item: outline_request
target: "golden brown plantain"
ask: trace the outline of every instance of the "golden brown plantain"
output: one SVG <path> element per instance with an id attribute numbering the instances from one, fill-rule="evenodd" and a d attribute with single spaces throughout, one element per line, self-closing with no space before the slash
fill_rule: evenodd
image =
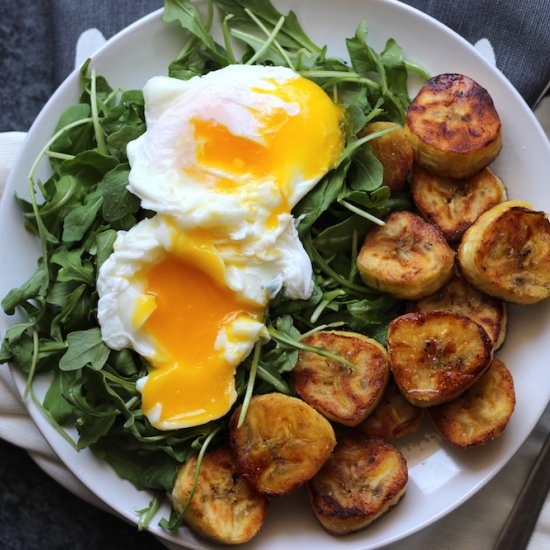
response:
<path id="1" fill-rule="evenodd" d="M 194 494 L 184 514 L 185 521 L 192 530 L 209 539 L 226 544 L 240 544 L 248 541 L 258 533 L 265 519 L 268 505 L 266 496 L 258 492 L 248 481 L 237 475 L 231 453 L 228 448 L 219 448 L 206 452 L 201 463 L 198 483 Z M 177 512 L 181 512 L 186 504 L 193 486 L 198 456 L 194 456 L 180 467 L 171 497 L 174 508 Z"/>
<path id="2" fill-rule="evenodd" d="M 495 297 L 512 302 L 527 304 L 538 302 L 550 296 L 550 224 L 545 213 L 532 210 L 529 204 L 521 201 L 508 201 L 489 209 L 465 232 L 458 251 L 458 262 L 463 275 L 473 286 Z"/>
<path id="3" fill-rule="evenodd" d="M 489 164 L 497 157 L 502 145 L 501 123 L 490 94 L 480 85 L 469 77 L 459 74 L 441 74 L 427 81 L 415 98 L 408 109 L 405 128 L 414 150 L 415 161 L 424 168 L 438 175 L 456 178 L 463 178 L 471 176 Z"/>
<path id="4" fill-rule="evenodd" d="M 301 351 L 297 364 L 292 372 L 293 382 L 296 390 L 302 399 L 330 420 L 349 426 L 354 426 L 363 420 L 376 406 L 381 398 L 389 378 L 389 360 L 386 349 L 376 341 L 363 335 L 349 332 L 321 331 L 304 338 L 302 342 L 310 346 L 322 348 L 351 362 L 354 368 L 332 359 L 327 358 L 310 351 Z"/>
<path id="5" fill-rule="evenodd" d="M 377 226 L 368 232 L 357 259 L 357 267 L 362 280 L 366 285 L 402 299 L 416 299 L 433 293 L 447 283 L 452 275 L 454 263 L 454 253 L 437 227 L 427 222 L 417 215 L 407 211 L 398 211 L 388 215 L 384 226 Z"/>
<path id="6" fill-rule="evenodd" d="M 429 409 L 429 415 L 434 425 L 443 437 L 458 447 L 465 448 L 483 445 L 501 435 L 507 425 L 515 407 L 515 394 L 512 376 L 504 364 L 495 358 L 488 369 L 478 381 L 454 401 Z"/>
<path id="7" fill-rule="evenodd" d="M 414 312 L 425 312 L 438 310 L 454 312 L 467 316 L 482 326 L 491 340 L 496 351 L 503 343 L 506 335 L 507 321 L 507 308 L 506 303 L 482 292 L 473 287 L 461 276 L 457 273 L 448 284 L 432 295 L 409 303 L 408 310 Z"/>
<path id="8" fill-rule="evenodd" d="M 379 438 L 371 438 L 359 433 L 351 433 L 341 436 L 333 453 L 319 472 L 308 484 L 308 495 L 313 510 L 321 525 L 329 532 L 336 535 L 342 535 L 363 529 L 391 508 L 396 505 L 405 492 L 408 479 L 408 471 L 406 462 L 401 452 L 389 443 Z"/>
<path id="9" fill-rule="evenodd" d="M 459 314 L 441 311 L 433 311 L 424 313 L 407 313 L 393 320 L 389 326 L 387 342 L 392 372 L 402 394 L 412 404 L 419 407 L 434 406 L 454 399 L 475 382 L 487 368 L 492 358 L 492 343 L 482 327 L 467 317 Z"/>
<path id="10" fill-rule="evenodd" d="M 378 437 L 388 440 L 399 438 L 416 430 L 420 425 L 423 414 L 423 409 L 413 406 L 405 399 L 392 379 L 389 383 L 380 402 L 371 414 L 367 417 L 365 421 L 358 425 L 357 429 L 369 436 Z"/>
<path id="11" fill-rule="evenodd" d="M 360 136 L 368 135 L 389 128 L 396 128 L 388 133 L 369 141 L 374 154 L 381 163 L 383 167 L 383 184 L 389 187 L 392 194 L 400 190 L 405 184 L 413 162 L 413 149 L 404 129 L 394 122 L 380 122 L 369 123 L 360 134 Z"/>
<path id="12" fill-rule="evenodd" d="M 247 479 L 262 493 L 275 496 L 289 494 L 315 475 L 330 454 L 336 443 L 334 431 L 328 420 L 302 400 L 278 393 L 253 396 L 250 402 L 242 427 L 237 427 L 241 406 L 234 413 L 230 421 L 230 440 L 238 472 Z"/>
<path id="13" fill-rule="evenodd" d="M 506 199 L 506 190 L 501 180 L 487 167 L 476 174 L 467 178 L 452 178 L 435 175 L 415 164 L 412 172 L 411 187 L 413 199 L 417 207 L 425 218 L 439 227 L 448 241 L 456 241 L 460 239 L 466 229 L 485 211 Z"/>

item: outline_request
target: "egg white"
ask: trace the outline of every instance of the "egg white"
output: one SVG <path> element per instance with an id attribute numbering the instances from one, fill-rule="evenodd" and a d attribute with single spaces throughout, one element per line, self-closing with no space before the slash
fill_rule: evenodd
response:
<path id="1" fill-rule="evenodd" d="M 291 210 L 330 168 L 340 142 L 339 111 L 319 88 L 311 92 L 325 119 L 310 135 L 312 146 L 302 152 L 300 145 L 278 133 L 288 120 L 298 120 L 297 128 L 308 132 L 303 123 L 316 118 L 316 111 L 303 104 L 302 89 L 284 86 L 303 78 L 287 68 L 233 65 L 186 82 L 161 76 L 152 78 L 144 88 L 147 131 L 128 145 L 127 152 L 131 167 L 128 189 L 139 197 L 144 208 L 158 212 L 152 218 L 144 220 L 128 231 L 119 233 L 113 252 L 100 269 L 97 286 L 99 296 L 98 317 L 104 341 L 113 349 L 131 348 L 156 365 L 162 365 L 166 373 L 179 363 L 176 357 L 170 365 L 159 346 L 144 328 L 152 301 L 147 291 L 143 274 L 170 255 L 198 265 L 220 287 L 230 290 L 238 301 L 251 305 L 262 311 L 283 288 L 291 299 L 308 299 L 314 290 L 311 262 L 299 240 Z M 215 340 L 213 352 L 235 367 L 246 358 L 259 338 L 267 338 L 267 331 L 259 315 L 239 315 L 220 329 Z M 276 174 L 264 168 L 262 159 L 257 173 L 234 150 L 242 137 L 244 146 L 268 152 L 268 167 L 274 160 L 277 168 L 282 149 L 270 149 L 272 143 L 283 144 L 283 157 L 287 146 L 290 160 L 281 157 L 283 170 Z M 154 426 L 160 429 L 172 429 L 196 425 L 192 412 L 184 409 L 168 421 L 163 420 L 163 404 L 161 399 L 144 412 Z M 221 127 L 221 147 L 226 134 L 231 142 L 220 165 L 215 148 L 214 162 L 201 162 L 199 124 L 205 124 L 208 147 Z M 236 397 L 234 383 L 222 389 L 228 410 Z M 150 374 L 137 385 L 145 392 Z M 306 83 L 306 95 L 310 93 L 311 83 Z M 325 129 L 329 137 L 323 142 Z"/>

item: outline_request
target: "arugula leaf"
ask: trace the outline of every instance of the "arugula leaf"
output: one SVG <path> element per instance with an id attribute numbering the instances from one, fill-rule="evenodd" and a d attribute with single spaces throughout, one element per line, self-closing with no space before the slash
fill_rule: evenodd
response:
<path id="1" fill-rule="evenodd" d="M 89 259 L 83 259 L 83 249 L 78 249 L 68 250 L 65 246 L 61 246 L 57 251 L 53 253 L 50 259 L 51 263 L 61 266 L 57 274 L 57 280 L 61 282 L 67 282 L 78 281 L 83 282 L 91 286 L 94 285 L 94 269 Z"/>
<path id="2" fill-rule="evenodd" d="M 103 218 L 108 222 L 113 222 L 121 219 L 127 215 L 136 213 L 140 206 L 139 198 L 131 193 L 127 189 L 130 170 L 129 165 L 124 164 L 120 164 L 110 171 L 107 172 L 99 184 L 98 189 L 103 199 L 102 206 L 102 210 Z"/>
<path id="3" fill-rule="evenodd" d="M 106 362 L 110 351 L 101 338 L 101 333 L 99 327 L 95 327 L 90 329 L 69 333 L 67 337 L 68 346 L 67 350 L 60 360 L 59 367 L 62 371 L 67 371 L 78 370 L 89 364 L 95 370 L 101 369 Z"/>
<path id="4" fill-rule="evenodd" d="M 215 42 L 205 24 L 197 8 L 195 3 L 190 0 L 165 0 L 164 7 L 163 20 L 168 23 L 176 21 L 185 29 L 198 38 L 206 48 L 209 57 L 221 66 L 224 66 L 228 64 L 227 56 L 222 48 Z"/>
<path id="5" fill-rule="evenodd" d="M 350 165 L 350 160 L 347 159 L 335 169 L 328 173 L 322 181 L 295 206 L 293 213 L 297 219 L 299 219 L 298 231 L 301 236 L 308 231 L 324 212 L 328 210 L 340 194 L 345 182 L 345 178 Z"/>
<path id="6" fill-rule="evenodd" d="M 104 202 L 104 198 L 101 193 L 96 191 L 87 195 L 83 204 L 71 210 L 64 219 L 63 228 L 62 240 L 67 243 L 72 243 L 81 240 L 95 220 L 98 213 Z"/>
<path id="7" fill-rule="evenodd" d="M 50 412 L 55 420 L 62 426 L 74 418 L 74 410 L 72 404 L 67 401 L 65 397 L 69 386 L 73 383 L 75 376 L 73 372 L 57 371 L 54 376 L 53 380 L 45 396 L 43 403 L 44 407 Z"/>
<path id="8" fill-rule="evenodd" d="M 15 311 L 16 306 L 23 304 L 28 299 L 44 295 L 49 284 L 44 271 L 40 265 L 37 270 L 22 286 L 11 290 L 1 302 L 2 307 L 7 315 L 12 315 Z"/>
<path id="9" fill-rule="evenodd" d="M 214 2 L 219 8 L 222 14 L 226 16 L 230 14 L 233 16 L 231 22 L 232 26 L 237 27 L 242 31 L 253 31 L 257 32 L 258 28 L 245 9 L 254 14 L 271 32 L 283 14 L 278 11 L 269 0 L 214 0 Z M 285 21 L 278 36 L 278 40 L 281 46 L 288 50 L 297 50 L 304 49 L 310 52 L 320 52 L 321 50 L 306 34 L 300 24 L 294 12 L 290 11 L 285 17 Z"/>

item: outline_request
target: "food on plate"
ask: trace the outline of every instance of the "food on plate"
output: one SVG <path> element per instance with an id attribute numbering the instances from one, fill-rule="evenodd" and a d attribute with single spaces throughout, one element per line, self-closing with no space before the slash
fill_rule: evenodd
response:
<path id="1" fill-rule="evenodd" d="M 335 165 L 343 144 L 342 111 L 319 86 L 284 67 L 234 65 L 183 81 L 168 77 L 153 77 L 144 87 L 146 132 L 127 145 L 130 168 L 128 189 L 141 199 L 142 207 L 153 210 L 158 214 L 119 234 L 112 253 L 100 269 L 98 280 L 98 319 L 104 340 L 111 349 L 132 348 L 149 361 L 153 370 L 139 382 L 143 412 L 157 429 L 166 430 L 199 425 L 226 415 L 236 399 L 234 372 L 261 336 L 266 336 L 262 318 L 269 302 L 283 287 L 290 298 L 307 300 L 313 291 L 312 266 L 297 234 L 290 209 Z"/>
<path id="2" fill-rule="evenodd" d="M 395 122 L 380 121 L 369 123 L 361 132 L 361 136 L 384 130 L 391 129 L 391 132 L 382 135 L 370 141 L 369 143 L 377 159 L 382 163 L 383 169 L 383 184 L 389 187 L 392 193 L 396 193 L 406 184 L 408 175 L 411 170 L 413 162 L 413 151 L 412 146 L 403 128 Z"/>
<path id="3" fill-rule="evenodd" d="M 30 172 L 29 200 L 18 196 L 27 227 L 39 237 L 43 252 L 35 273 L 1 302 L 8 315 L 18 310 L 25 318 L 7 331 L 0 353 L 0 362 L 10 361 L 28 375 L 27 391 L 32 392 L 34 379 L 47 372 L 53 377 L 42 404 L 55 428 L 70 442 L 67 424 L 78 428 L 77 448 L 88 448 L 138 488 L 156 491 L 148 509 L 142 511 L 141 526 L 152 520 L 164 494 L 171 495 L 175 512 L 160 521 L 161 527 L 173 533 L 183 521 L 201 535 L 226 544 L 247 541 L 261 527 L 268 495 L 286 495 L 313 478 L 311 488 L 328 473 L 342 492 L 333 512 L 356 502 L 364 508 L 342 518 L 321 507 L 318 514 L 328 531 L 340 534 L 362 528 L 397 501 L 405 488 L 407 474 L 402 455 L 380 440 L 344 433 L 333 456 L 336 436 L 328 418 L 352 425 L 390 439 L 417 427 L 423 408 L 454 398 L 481 374 L 493 348 L 483 328 L 460 314 L 435 312 L 402 315 L 405 299 L 420 300 L 445 285 L 453 273 L 454 253 L 439 229 L 411 212 L 409 180 L 411 128 L 402 129 L 409 105 L 407 73 L 423 71 L 407 62 L 393 39 L 380 54 L 367 44 L 365 21 L 347 42 L 350 63 L 329 56 L 308 38 L 292 12 L 286 18 L 265 0 L 253 14 L 242 2 L 225 1 L 212 4 L 227 32 L 219 45 L 192 2 L 166 2 L 165 20 L 180 23 L 186 44 L 168 69 L 170 77 L 152 77 L 143 90 L 114 90 L 89 62 L 81 70 L 81 102 L 68 108 Z M 495 118 L 487 128 L 493 142 L 476 150 L 474 135 L 465 140 L 469 151 L 438 153 L 416 141 L 416 153 L 439 167 L 473 166 L 488 160 L 500 146 L 500 127 Z M 463 125 L 455 110 L 430 111 L 434 82 L 418 96 L 444 145 L 450 141 L 437 117 L 449 115 Z M 358 383 L 363 364 L 349 355 L 349 331 L 353 331 L 353 350 L 369 348 L 378 365 Z M 397 358 L 394 373 L 399 389 L 387 387 L 386 333 L 390 325 L 390 350 Z M 305 399 L 318 399 L 324 390 L 343 389 L 342 397 L 327 395 L 318 411 L 293 395 L 292 380 Z M 479 110 L 469 95 L 464 118 L 490 117 L 489 101 Z M 42 156 L 49 157 L 52 176 L 40 181 L 36 170 Z M 423 360 L 446 381 L 411 363 L 399 364 L 403 356 Z M 360 466 L 371 478 L 368 487 L 351 474 Z M 325 383 L 329 366 L 348 374 Z M 448 80 L 467 91 L 470 80 L 459 75 Z M 363 400 L 351 414 L 348 410 L 359 389 Z M 417 103 L 409 112 L 411 123 L 421 119 Z M 320 372 L 300 381 L 312 363 Z M 497 312 L 486 328 L 499 324 Z"/>
<path id="4" fill-rule="evenodd" d="M 361 422 L 369 415 L 379 402 L 389 379 L 389 360 L 386 348 L 373 339 L 357 333 L 341 331 L 319 331 L 301 340 L 305 345 L 330 351 L 334 355 L 344 357 L 351 365 L 320 355 L 314 351 L 301 351 L 297 363 L 292 372 L 292 378 L 295 389 L 303 400 L 331 421 L 350 426 L 354 426 Z"/>
<path id="5" fill-rule="evenodd" d="M 506 200 L 507 194 L 501 179 L 488 168 L 483 169 L 477 173 L 467 178 L 453 178 L 436 175 L 429 171 L 415 165 L 412 172 L 411 183 L 412 196 L 415 204 L 425 218 L 439 227 L 448 241 L 456 241 L 461 238 L 465 230 L 475 222 L 480 215 L 490 208 Z"/>
<path id="6" fill-rule="evenodd" d="M 198 481 L 193 497 L 190 499 L 194 484 L 194 478 L 197 466 L 197 457 L 193 456 L 181 466 L 170 498 L 177 513 L 182 513 L 187 524 L 200 535 L 224 544 L 238 544 L 246 542 L 258 534 L 264 522 L 267 513 L 268 503 L 266 496 L 261 494 L 245 479 L 237 474 L 230 450 L 222 447 L 211 450 L 205 453 L 200 466 Z"/>
<path id="7" fill-rule="evenodd" d="M 492 357 L 492 343 L 484 329 L 470 318 L 460 314 L 442 311 L 433 311 L 424 313 L 407 313 L 395 319 L 390 323 L 387 342 L 393 376 L 404 397 L 412 404 L 419 407 L 431 407 L 454 399 L 479 379 L 488 367 Z"/>
<path id="8" fill-rule="evenodd" d="M 491 97 L 487 90 L 472 79 L 462 74 L 450 73 L 435 76 L 425 83 L 412 102 L 407 113 L 405 128 L 413 146 L 415 162 L 435 174 L 455 178 L 468 178 L 490 164 L 499 154 L 502 144 L 501 122 Z"/>
<path id="9" fill-rule="evenodd" d="M 230 441 L 238 472 L 258 489 L 262 493 L 272 496 L 279 496 L 291 493 L 314 476 L 325 462 L 336 444 L 334 431 L 328 420 L 302 400 L 278 393 L 253 396 L 250 402 L 244 422 L 238 427 L 241 407 L 237 408 L 230 419 Z"/>
<path id="10" fill-rule="evenodd" d="M 423 409 L 412 405 L 404 398 L 401 392 L 395 383 L 392 377 L 379 403 L 372 413 L 361 423 L 357 427 L 361 432 L 373 437 L 378 437 L 388 440 L 399 438 L 416 430 L 420 425 L 423 415 Z"/>
<path id="11" fill-rule="evenodd" d="M 397 504 L 405 492 L 408 479 L 408 471 L 405 459 L 399 450 L 383 439 L 368 437 L 359 433 L 350 433 L 340 437 L 337 445 L 332 454 L 316 476 L 308 483 L 308 496 L 315 515 L 323 527 L 329 532 L 336 535 L 342 535 L 363 529 Z"/>
<path id="12" fill-rule="evenodd" d="M 495 358 L 487 370 L 479 380 L 454 401 L 434 407 L 429 410 L 429 415 L 434 425 L 444 438 L 459 447 L 465 448 L 483 445 L 500 436 L 508 423 L 515 407 L 515 393 L 512 375 L 503 362 Z"/>
<path id="13" fill-rule="evenodd" d="M 387 217 L 383 226 L 378 226 L 368 232 L 357 258 L 357 268 L 363 281 L 368 286 L 402 299 L 415 299 L 432 294 L 448 282 L 452 275 L 454 263 L 454 252 L 447 243 L 438 228 L 410 211 L 397 211 Z"/>
<path id="14" fill-rule="evenodd" d="M 545 212 L 534 210 L 528 203 L 521 201 L 506 201 L 485 212 L 465 233 L 458 249 L 458 262 L 463 275 L 472 285 L 488 294 L 507 301 L 524 304 L 536 303 L 550 296 L 550 223 Z"/>
<path id="15" fill-rule="evenodd" d="M 408 304 L 408 309 L 413 312 L 448 311 L 465 315 L 481 325 L 491 340 L 495 350 L 501 347 L 505 339 L 507 327 L 507 306 L 504 301 L 494 298 L 478 290 L 472 286 L 457 272 L 450 282 L 434 294 Z"/>

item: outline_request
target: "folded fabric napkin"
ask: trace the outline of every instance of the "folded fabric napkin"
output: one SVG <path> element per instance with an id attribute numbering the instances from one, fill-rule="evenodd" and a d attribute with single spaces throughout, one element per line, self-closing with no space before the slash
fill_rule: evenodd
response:
<path id="1" fill-rule="evenodd" d="M 67 0 L 50 1 L 32 0 L 19 7 L 18 3 L 3 3 L 0 7 L 0 38 L 4 52 L 0 64 L 4 80 L 0 93 L 0 130 L 26 130 L 48 97 L 69 72 L 113 34 L 142 15 L 162 6 L 161 0 L 95 0 L 84 3 Z M 537 0 L 526 3 L 504 0 L 498 2 L 466 0 L 459 3 L 450 1 L 413 0 L 405 2 L 428 13 L 464 36 L 498 66 L 517 88 L 529 105 L 535 106 L 550 84 L 550 11 L 547 0 Z M 454 549 L 490 548 L 506 518 L 550 427 L 550 408 L 515 457 L 485 488 L 448 516 L 401 542 L 387 547 L 394 550 L 450 547 Z M 39 466 L 62 485 L 91 504 L 108 509 L 61 464 L 28 415 L 5 364 L 0 369 L 0 438 L 26 449 Z M 16 151 L 25 137 L 22 132 L 0 133 L 0 193 Z M 547 500 L 529 547 L 530 550 L 550 548 L 550 501 Z M 541 114 L 550 126 L 550 102 L 538 108 Z M 27 40 L 31 31 L 34 40 Z M 23 543 L 20 547 L 31 548 Z"/>

